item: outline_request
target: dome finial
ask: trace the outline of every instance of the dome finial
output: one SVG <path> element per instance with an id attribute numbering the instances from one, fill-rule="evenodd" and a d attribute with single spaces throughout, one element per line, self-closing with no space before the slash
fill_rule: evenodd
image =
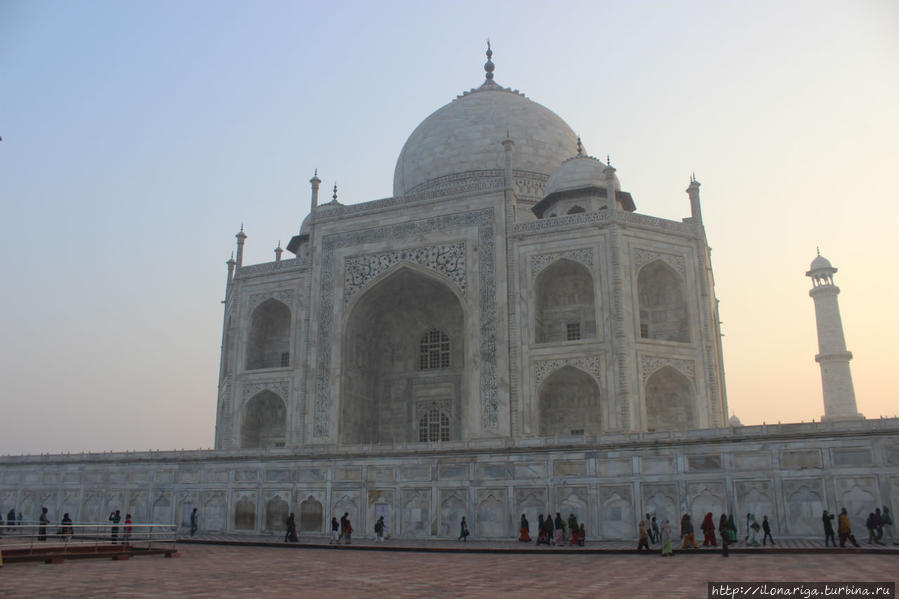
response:
<path id="1" fill-rule="evenodd" d="M 611 155 L 607 154 L 607 162 L 606 160 L 607 166 L 611 166 L 610 156 Z"/>
<path id="2" fill-rule="evenodd" d="M 579 156 L 583 156 L 584 154 L 584 149 L 581 138 L 579 135 L 577 138 L 577 155 Z"/>
<path id="3" fill-rule="evenodd" d="M 486 80 L 493 80 L 493 71 L 495 70 L 495 66 L 492 61 L 492 57 L 493 53 L 491 47 L 489 37 L 487 40 L 487 52 L 486 50 L 487 61 L 484 66 L 484 69 L 486 73 Z"/>
<path id="4" fill-rule="evenodd" d="M 333 202 L 337 202 L 337 186 L 336 181 L 333 187 L 333 191 L 332 200 Z"/>
<path id="5" fill-rule="evenodd" d="M 820 251 L 820 247 L 818 246 L 816 246 L 817 256 L 819 256 L 821 255 Z"/>

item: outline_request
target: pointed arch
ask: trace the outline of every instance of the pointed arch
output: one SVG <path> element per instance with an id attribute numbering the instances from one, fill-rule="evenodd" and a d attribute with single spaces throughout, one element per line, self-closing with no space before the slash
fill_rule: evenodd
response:
<path id="1" fill-rule="evenodd" d="M 252 397 L 245 405 L 241 425 L 241 448 L 260 448 L 283 447 L 286 440 L 286 407 L 283 398 L 269 390 L 263 390 Z"/>
<path id="2" fill-rule="evenodd" d="M 549 436 L 579 434 L 594 434 L 600 432 L 602 424 L 601 395 L 599 386 L 594 378 L 585 372 L 572 366 L 564 366 L 547 377 L 540 386 L 538 393 L 538 407 L 539 431 L 541 436 Z"/>
<path id="3" fill-rule="evenodd" d="M 654 339 L 690 343 L 690 333 L 685 292 L 682 280 L 676 271 L 662 260 L 654 260 L 641 268 L 638 274 L 639 329 L 640 337 L 646 339 Z"/>
<path id="4" fill-rule="evenodd" d="M 271 297 L 255 308 L 251 316 L 249 333 L 247 338 L 246 365 L 247 370 L 285 367 L 290 365 L 290 334 L 291 312 L 287 305 Z"/>
<path id="5" fill-rule="evenodd" d="M 596 337 L 596 315 L 593 278 L 588 268 L 578 262 L 562 257 L 540 272 L 535 281 L 536 308 L 535 313 L 535 334 L 537 343 L 573 341 Z"/>
<path id="6" fill-rule="evenodd" d="M 567 214 L 571 215 L 572 214 L 583 213 L 587 211 L 584 208 L 579 205 L 573 205 L 567 212 Z"/>
<path id="7" fill-rule="evenodd" d="M 464 303 L 456 286 L 446 279 L 427 269 L 413 265 L 403 265 L 380 277 L 351 300 L 344 326 L 340 418 L 340 440 L 344 443 L 370 443 L 419 442 L 420 421 L 425 409 L 436 404 L 449 420 L 449 439 L 459 438 L 459 418 L 465 370 L 464 351 L 465 322 Z"/>
<path id="8" fill-rule="evenodd" d="M 689 379 L 671 366 L 664 366 L 648 377 L 645 387 L 645 402 L 647 427 L 648 431 L 687 430 L 695 427 L 694 393 Z"/>

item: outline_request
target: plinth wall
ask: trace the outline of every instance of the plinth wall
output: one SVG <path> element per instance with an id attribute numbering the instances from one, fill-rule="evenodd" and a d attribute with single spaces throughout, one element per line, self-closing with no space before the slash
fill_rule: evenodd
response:
<path id="1" fill-rule="evenodd" d="M 0 510 L 4 516 L 13 505 L 27 520 L 36 519 L 44 505 L 55 523 L 66 511 L 76 521 L 106 521 L 112 510 L 131 513 L 134 521 L 187 525 L 192 507 L 198 507 L 202 532 L 283 534 L 285 515 L 295 511 L 302 536 L 327 535 L 329 519 L 348 511 L 357 536 L 371 537 L 376 516 L 384 515 L 392 537 L 444 538 L 458 536 L 459 520 L 465 515 L 475 538 L 510 539 L 517 537 L 521 513 L 526 514 L 534 532 L 538 513 L 573 513 L 586 524 L 588 539 L 635 539 L 638 520 L 648 512 L 678 528 L 681 513 L 690 513 L 697 528 L 706 512 L 733 513 L 742 536 L 747 511 L 770 519 L 775 537 L 821 537 L 821 512 L 848 508 L 856 535 L 863 533 L 866 516 L 878 506 L 899 507 L 899 418 L 850 422 L 791 424 L 696 430 L 684 433 L 652 433 L 384 446 L 319 446 L 304 449 L 179 451 L 13 456 L 0 457 Z"/>

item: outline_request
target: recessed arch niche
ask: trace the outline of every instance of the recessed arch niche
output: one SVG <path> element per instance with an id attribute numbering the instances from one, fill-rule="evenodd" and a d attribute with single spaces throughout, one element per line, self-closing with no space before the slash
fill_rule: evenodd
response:
<path id="1" fill-rule="evenodd" d="M 245 406 L 241 427 L 241 447 L 246 449 L 257 448 L 283 447 L 286 441 L 286 407 L 282 398 L 270 390 L 263 390 L 252 397 Z"/>
<path id="2" fill-rule="evenodd" d="M 644 266 L 638 273 L 638 296 L 640 320 L 640 328 L 639 333 L 641 338 L 690 343 L 690 333 L 685 294 L 681 279 L 675 270 L 661 260 L 656 260 Z"/>
<path id="3" fill-rule="evenodd" d="M 271 298 L 262 303 L 254 309 L 250 322 L 250 328 L 247 341 L 246 366 L 247 370 L 273 368 L 289 366 L 290 358 L 289 350 L 291 314 L 290 309 L 283 303 L 275 299 Z"/>
<path id="4" fill-rule="evenodd" d="M 380 279 L 352 304 L 344 327 L 339 437 L 342 444 L 419 442 L 421 422 L 430 422 L 422 416 L 436 407 L 449 418 L 449 440 L 460 438 L 461 396 L 465 366 L 464 313 L 462 303 L 448 282 L 415 268 L 403 266 Z M 429 346 L 422 340 L 439 339 L 438 348 L 442 352 L 444 335 L 448 343 L 448 356 L 440 354 L 438 360 L 426 359 L 423 353 Z"/>
<path id="5" fill-rule="evenodd" d="M 564 366 L 551 374 L 540 384 L 538 396 L 539 430 L 541 436 L 549 436 L 579 434 L 595 434 L 600 432 L 602 423 L 601 394 L 599 386 L 593 377 L 581 370 L 572 366 Z"/>
<path id="6" fill-rule="evenodd" d="M 695 417 L 693 406 L 693 395 L 692 386 L 688 378 L 671 366 L 665 366 L 652 374 L 647 380 L 645 388 L 645 398 L 647 429 L 651 431 L 667 431 L 671 430 L 682 431 L 694 429 Z"/>
<path id="7" fill-rule="evenodd" d="M 575 261 L 563 258 L 546 267 L 537 277 L 535 283 L 536 308 L 535 315 L 535 334 L 537 343 L 572 341 L 596 337 L 595 298 L 592 275 L 585 266 Z"/>

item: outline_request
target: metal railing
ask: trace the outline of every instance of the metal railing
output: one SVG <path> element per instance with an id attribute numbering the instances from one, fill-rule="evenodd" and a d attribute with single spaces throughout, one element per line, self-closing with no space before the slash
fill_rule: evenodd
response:
<path id="1" fill-rule="evenodd" d="M 110 554 L 121 553 L 135 554 L 153 552 L 165 553 L 176 551 L 177 527 L 170 524 L 112 523 L 55 523 L 43 524 L 33 521 L 21 521 L 12 526 L 4 525 L 0 530 L 0 548 L 4 555 L 38 555 L 51 554 L 61 557 L 68 555 L 98 553 Z"/>

